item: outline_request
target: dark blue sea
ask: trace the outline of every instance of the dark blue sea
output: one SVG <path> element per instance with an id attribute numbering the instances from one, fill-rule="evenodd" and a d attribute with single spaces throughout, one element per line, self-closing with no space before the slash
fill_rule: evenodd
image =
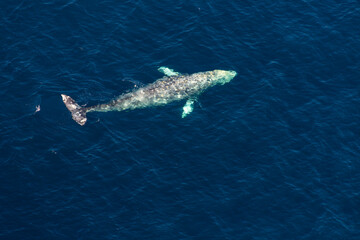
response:
<path id="1" fill-rule="evenodd" d="M 178 1 L 53 0 L 39 1 L 1 0 L 0 8 L 0 239 L 65 239 L 146 239 L 150 240 L 169 239 L 254 239 L 327 239 L 360 240 L 360 3 L 356 0 L 294 1 L 263 0 L 259 1 L 182 0 Z M 157 69 L 161 66 L 166 66 L 178 72 L 189 74 L 217 69 L 234 70 L 239 74 L 229 83 L 209 89 L 200 96 L 189 117 L 180 118 L 185 101 L 174 102 L 165 106 L 122 112 L 89 112 L 87 125 L 81 126 L 73 121 L 59 94 L 71 95 L 81 106 L 105 103 L 133 89 L 135 85 L 144 86 L 164 76 Z"/>

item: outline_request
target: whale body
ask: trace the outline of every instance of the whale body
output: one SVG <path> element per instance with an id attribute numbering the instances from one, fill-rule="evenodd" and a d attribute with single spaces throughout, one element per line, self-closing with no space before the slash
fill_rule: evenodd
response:
<path id="1" fill-rule="evenodd" d="M 128 93 L 123 94 L 109 102 L 104 104 L 100 104 L 88 107 L 82 107 L 75 102 L 72 98 L 64 94 L 61 94 L 63 102 L 71 113 L 74 120 L 82 126 L 87 122 L 86 114 L 89 112 L 97 112 L 118 111 L 131 110 L 155 106 L 165 105 L 171 102 L 186 99 L 188 100 L 183 108 L 182 118 L 192 112 L 194 102 L 200 94 L 208 88 L 217 85 L 222 85 L 229 82 L 238 74 L 234 71 L 216 70 L 191 74 L 180 74 L 171 69 L 164 67 L 160 67 L 158 70 L 166 75 L 153 83 L 141 88 L 136 89 Z"/>

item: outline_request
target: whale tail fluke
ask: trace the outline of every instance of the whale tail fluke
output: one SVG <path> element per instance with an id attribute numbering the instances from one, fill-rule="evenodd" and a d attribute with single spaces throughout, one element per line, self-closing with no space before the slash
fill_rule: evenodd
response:
<path id="1" fill-rule="evenodd" d="M 87 119 L 86 116 L 86 109 L 77 104 L 71 97 L 64 94 L 61 94 L 62 99 L 65 105 L 70 112 L 71 112 L 73 120 L 75 120 L 78 124 L 82 126 L 86 123 Z"/>

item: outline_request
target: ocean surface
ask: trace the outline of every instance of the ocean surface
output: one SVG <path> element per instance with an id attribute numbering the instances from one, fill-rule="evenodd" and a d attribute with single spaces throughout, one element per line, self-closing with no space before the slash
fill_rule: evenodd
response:
<path id="1" fill-rule="evenodd" d="M 354 240 L 360 238 L 360 2 L 355 0 L 297 1 L 225 1 L 215 0 L 173 1 L 57 0 L 37 1 L 1 0 L 0 8 L 0 239 L 177 239 L 277 239 L 333 239 Z M 182 73 L 193 73 L 217 69 L 234 70 L 239 74 L 229 83 L 209 89 L 201 95 L 191 114 L 182 120 L 181 115 L 185 101 L 174 102 L 164 106 L 124 112 L 89 113 L 86 125 L 82 127 L 73 121 L 59 94 L 68 94 L 80 104 L 89 106 L 106 102 L 133 89 L 135 85 L 146 85 L 164 76 L 157 70 L 161 65 Z"/>

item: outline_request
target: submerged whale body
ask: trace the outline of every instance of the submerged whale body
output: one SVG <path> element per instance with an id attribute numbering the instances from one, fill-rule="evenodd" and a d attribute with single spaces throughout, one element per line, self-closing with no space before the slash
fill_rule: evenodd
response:
<path id="1" fill-rule="evenodd" d="M 171 69 L 164 67 L 160 67 L 159 71 L 165 74 L 164 78 L 159 79 L 153 83 L 146 86 L 121 95 L 115 99 L 107 103 L 88 107 L 82 107 L 75 102 L 72 98 L 64 94 L 61 94 L 63 102 L 72 115 L 72 118 L 79 124 L 82 126 L 87 122 L 86 113 L 95 111 L 99 112 L 116 111 L 131 110 L 139 108 L 144 108 L 154 106 L 164 105 L 174 101 L 186 99 L 188 100 L 183 108 L 182 118 L 192 112 L 194 102 L 199 95 L 208 88 L 219 84 L 222 85 L 231 81 L 235 77 L 237 73 L 234 71 L 216 70 L 196 73 L 190 75 L 177 73 Z"/>

